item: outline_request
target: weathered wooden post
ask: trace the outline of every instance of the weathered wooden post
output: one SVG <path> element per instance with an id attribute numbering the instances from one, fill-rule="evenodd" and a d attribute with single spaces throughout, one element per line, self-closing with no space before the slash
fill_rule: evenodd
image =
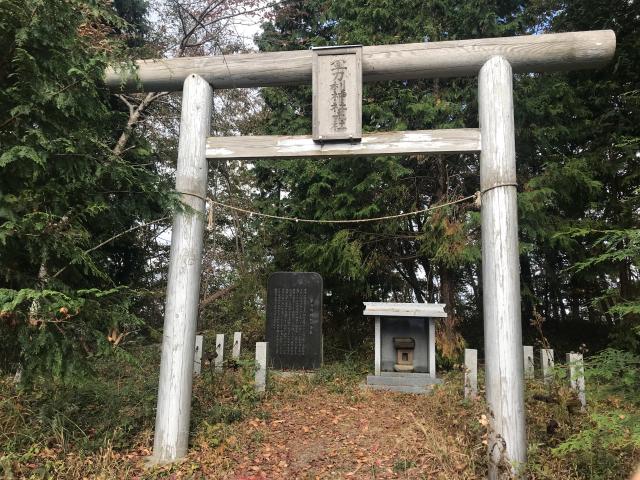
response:
<path id="1" fill-rule="evenodd" d="M 232 358 L 237 361 L 240 357 L 241 347 L 241 339 L 242 335 L 241 332 L 234 332 L 233 342 L 232 353 Z"/>
<path id="2" fill-rule="evenodd" d="M 486 377 L 486 396 L 489 409 L 490 429 L 488 447 L 490 458 L 489 478 L 498 478 L 500 463 L 509 462 L 515 475 L 526 461 L 526 426 L 525 422 L 520 295 L 515 146 L 511 65 L 504 57 L 494 56 L 484 64 L 479 73 L 479 115 L 482 144 L 480 159 L 480 183 L 482 195 L 481 221 L 483 294 Z"/>
<path id="3" fill-rule="evenodd" d="M 194 365 L 193 370 L 194 368 L 194 375 L 200 375 L 201 371 L 202 354 L 203 342 L 203 335 L 197 335 L 195 342 Z"/>
<path id="4" fill-rule="evenodd" d="M 256 391 L 260 392 L 264 392 L 266 389 L 267 367 L 268 349 L 268 342 L 256 342 L 256 357 L 255 355 L 256 366 L 255 381 Z"/>
<path id="5" fill-rule="evenodd" d="M 216 344 L 214 364 L 214 369 L 219 372 L 223 370 L 224 356 L 224 334 L 216 334 Z"/>
<path id="6" fill-rule="evenodd" d="M 523 346 L 523 353 L 524 375 L 524 379 L 534 379 L 535 375 L 534 364 L 534 357 L 533 346 Z"/>
<path id="7" fill-rule="evenodd" d="M 475 399 L 477 396 L 477 349 L 465 349 L 464 358 L 464 364 L 465 368 L 464 377 L 464 396 L 468 399 Z"/>
<path id="8" fill-rule="evenodd" d="M 543 379 L 546 384 L 550 383 L 553 379 L 554 357 L 554 353 L 553 349 L 540 349 L 540 355 L 542 374 Z"/>
<path id="9" fill-rule="evenodd" d="M 171 248 L 166 297 L 159 385 L 153 453 L 153 460 L 159 462 L 172 461 L 185 455 L 187 451 L 190 419 L 196 324 L 198 311 L 206 189 L 207 181 L 206 140 L 210 132 L 212 101 L 212 89 L 206 81 L 197 75 L 190 75 L 184 80 L 176 180 L 176 190 L 182 194 L 182 202 L 192 209 L 176 212 L 173 222 Z"/>
<path id="10" fill-rule="evenodd" d="M 381 321 L 380 316 L 375 316 L 375 334 L 374 357 L 374 372 L 377 377 L 381 374 Z"/>
<path id="11" fill-rule="evenodd" d="M 566 360 L 569 371 L 569 380 L 571 388 L 576 392 L 583 411 L 586 407 L 586 394 L 585 389 L 584 366 L 583 355 L 580 353 L 566 353 Z"/>
<path id="12" fill-rule="evenodd" d="M 435 321 L 432 317 L 428 319 L 429 327 L 428 325 L 429 335 L 429 371 L 430 375 L 434 380 L 436 377 L 436 353 L 435 330 Z"/>

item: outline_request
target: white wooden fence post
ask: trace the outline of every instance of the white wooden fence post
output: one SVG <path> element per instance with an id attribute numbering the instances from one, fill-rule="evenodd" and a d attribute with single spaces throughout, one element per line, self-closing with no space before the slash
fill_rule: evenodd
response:
<path id="1" fill-rule="evenodd" d="M 432 317 L 428 319 L 429 325 L 429 373 L 432 378 L 436 379 L 436 361 L 435 326 L 435 321 Z"/>
<path id="2" fill-rule="evenodd" d="M 540 352 L 541 367 L 542 371 L 542 375 L 544 382 L 548 384 L 552 381 L 553 377 L 554 359 L 554 353 L 553 349 L 541 349 Z"/>
<path id="3" fill-rule="evenodd" d="M 375 322 L 374 353 L 374 374 L 378 377 L 381 373 L 381 321 L 380 316 L 375 316 Z"/>
<path id="4" fill-rule="evenodd" d="M 586 406 L 586 394 L 585 387 L 584 368 L 583 355 L 580 353 L 566 353 L 566 360 L 569 370 L 569 379 L 571 388 L 575 390 L 581 405 L 581 409 L 584 410 Z"/>
<path id="5" fill-rule="evenodd" d="M 534 379 L 535 375 L 534 366 L 534 355 L 533 346 L 523 346 L 523 351 L 524 379 Z"/>
<path id="6" fill-rule="evenodd" d="M 201 371 L 202 354 L 203 342 L 203 335 L 197 335 L 195 341 L 194 365 L 193 367 L 194 371 L 194 375 L 200 375 Z"/>
<path id="7" fill-rule="evenodd" d="M 216 353 L 214 361 L 214 369 L 217 371 L 223 371 L 224 353 L 224 334 L 216 334 Z"/>
<path id="8" fill-rule="evenodd" d="M 255 384 L 257 392 L 264 392 L 266 389 L 267 365 L 268 346 L 268 342 L 256 342 L 256 363 Z"/>
<path id="9" fill-rule="evenodd" d="M 505 462 L 511 464 L 515 476 L 526 462 L 526 429 L 524 405 L 524 391 L 521 320 L 515 146 L 512 81 L 512 71 L 509 62 L 504 57 L 494 56 L 482 66 L 479 75 L 479 115 L 482 144 L 480 159 L 480 183 L 482 194 L 481 218 L 483 295 L 486 378 L 486 396 L 489 409 L 490 428 L 488 441 L 489 463 L 489 479 L 499 478 L 499 465 Z"/>
<path id="10" fill-rule="evenodd" d="M 232 358 L 235 360 L 239 360 L 240 356 L 241 348 L 241 339 L 242 335 L 241 332 L 235 332 L 234 334 L 233 341 L 232 354 Z"/>
<path id="11" fill-rule="evenodd" d="M 212 88 L 204 79 L 196 75 L 189 75 L 184 82 L 176 179 L 176 190 L 182 193 L 180 200 L 191 208 L 176 212 L 173 221 L 164 321 L 161 363 L 152 461 L 169 462 L 185 456 L 188 444 L 192 390 L 196 325 L 198 311 L 206 189 L 207 181 L 206 140 L 210 132 L 212 101 Z"/>
<path id="12" fill-rule="evenodd" d="M 464 376 L 464 392 L 465 398 L 474 399 L 477 397 L 477 349 L 465 349 L 464 356 L 465 371 Z"/>

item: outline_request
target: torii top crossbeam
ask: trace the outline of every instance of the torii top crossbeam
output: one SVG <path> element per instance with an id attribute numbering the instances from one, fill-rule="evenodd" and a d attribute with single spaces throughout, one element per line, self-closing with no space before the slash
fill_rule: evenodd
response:
<path id="1" fill-rule="evenodd" d="M 362 72 L 364 82 L 429 78 L 442 78 L 477 75 L 481 67 L 493 56 L 502 56 L 509 62 L 514 73 L 545 72 L 598 68 L 612 59 L 616 44 L 615 33 L 609 30 L 466 40 L 374 46 L 363 47 Z M 188 74 L 200 75 L 214 88 L 237 88 L 310 84 L 312 75 L 312 52 L 308 50 L 292 51 L 147 60 L 136 61 L 137 77 L 109 69 L 106 73 L 105 83 L 112 89 L 117 90 L 123 85 L 127 91 L 180 91 Z"/>

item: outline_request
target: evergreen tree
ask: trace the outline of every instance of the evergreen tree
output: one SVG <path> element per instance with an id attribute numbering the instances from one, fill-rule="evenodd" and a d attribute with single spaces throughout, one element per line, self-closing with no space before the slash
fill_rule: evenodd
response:
<path id="1" fill-rule="evenodd" d="M 3 0 L 0 6 L 0 41 L 5 47 L 0 54 L 0 250 L 0 329 L 4 340 L 0 349 L 0 369 L 11 372 L 20 364 L 25 380 L 40 372 L 70 378 L 83 366 L 86 356 L 111 351 L 141 320 L 132 313 L 135 296 L 122 285 L 136 285 L 136 279 L 143 277 L 145 238 L 137 227 L 144 222 L 164 216 L 169 200 L 166 187 L 149 160 L 151 150 L 141 141 L 133 142 L 122 156 L 113 155 L 112 148 L 122 126 L 123 115 L 110 109 L 109 92 L 101 85 L 105 67 L 125 52 L 115 32 L 129 29 L 105 2 L 89 0 Z"/>
<path id="2" fill-rule="evenodd" d="M 635 345 L 629 329 L 636 325 L 638 284 L 636 267 L 638 140 L 637 29 L 639 13 L 635 2 L 593 2 L 555 1 L 525 2 L 513 1 L 479 2 L 326 0 L 310 2 L 291 2 L 281 7 L 258 41 L 262 50 L 284 50 L 331 44 L 379 44 L 449 40 L 549 32 L 613 28 L 619 38 L 615 62 L 598 70 L 563 74 L 518 75 L 514 77 L 519 195 L 523 320 L 526 342 L 540 340 L 540 321 L 546 321 L 542 335 L 553 333 L 558 348 L 573 349 L 582 342 L 603 347 L 613 324 L 617 339 Z M 330 325 L 329 329 L 359 328 L 360 303 L 367 298 L 447 302 L 449 317 L 439 335 L 443 353 L 452 356 L 462 345 L 456 331 L 458 322 L 475 345 L 481 345 L 481 279 L 478 213 L 470 204 L 461 204 L 422 217 L 350 227 L 279 224 L 271 231 L 276 268 L 316 269 L 324 275 L 333 293 L 329 305 L 329 317 L 355 319 Z M 262 162 L 256 169 L 264 209 L 294 217 L 346 219 L 386 215 L 420 209 L 472 194 L 478 189 L 478 162 L 474 156 L 419 155 L 408 158 L 329 159 Z M 365 84 L 363 98 L 363 126 L 366 131 L 444 128 L 477 126 L 476 79 L 438 79 Z M 306 134 L 311 130 L 311 91 L 306 87 L 262 90 L 268 114 L 266 134 Z M 589 327 L 576 329 L 576 321 Z"/>
<path id="3" fill-rule="evenodd" d="M 637 236 L 638 220 L 638 167 L 639 86 L 637 76 L 640 7 L 634 2 L 570 1 L 540 3 L 540 23 L 552 32 L 604 29 L 612 29 L 616 33 L 617 45 L 614 61 L 599 70 L 540 76 L 524 76 L 519 79 L 517 108 L 519 174 L 526 182 L 526 190 L 520 197 L 522 225 L 521 237 L 527 245 L 522 264 L 526 310 L 537 309 L 552 330 L 571 323 L 572 338 L 567 339 L 572 347 L 581 341 L 593 343 L 601 332 L 600 347 L 607 339 L 606 330 L 611 330 L 611 339 L 619 346 L 638 348 L 637 326 L 638 322 Z M 588 322 L 588 328 L 575 328 L 575 322 Z M 575 338 L 576 330 L 584 336 Z"/>
<path id="4" fill-rule="evenodd" d="M 359 320 L 363 300 L 441 301 L 448 305 L 448 317 L 439 333 L 443 353 L 452 359 L 463 345 L 456 326 L 462 316 L 478 319 L 479 273 L 478 214 L 469 202 L 425 215 L 372 224 L 357 224 L 347 228 L 328 226 L 282 225 L 276 240 L 275 258 L 282 268 L 314 269 L 322 273 L 333 293 L 329 310 Z M 477 158 L 471 155 L 419 155 L 406 157 L 279 161 L 264 164 L 256 171 L 265 196 L 278 212 L 300 217 L 341 219 L 380 216 L 423 209 L 473 194 L 478 188 Z M 383 44 L 451 40 L 516 34 L 523 31 L 524 18 L 520 2 L 500 2 L 478 5 L 474 2 L 368 1 L 349 1 L 305 3 L 280 9 L 273 24 L 267 25 L 258 45 L 264 50 L 305 48 L 327 44 Z M 475 79 L 427 80 L 366 84 L 363 93 L 363 127 L 365 131 L 413 130 L 477 126 Z M 310 132 L 311 100 L 309 88 L 265 89 L 263 93 L 270 114 L 267 133 L 306 133 Z M 474 295 L 468 296 L 464 282 L 472 283 Z"/>

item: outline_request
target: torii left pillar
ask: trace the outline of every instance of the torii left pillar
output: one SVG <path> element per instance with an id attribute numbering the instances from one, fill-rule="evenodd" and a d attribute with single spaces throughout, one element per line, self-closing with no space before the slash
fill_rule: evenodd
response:
<path id="1" fill-rule="evenodd" d="M 185 455 L 187 451 L 189 434 L 196 325 L 198 312 L 207 182 L 206 140 L 209 135 L 212 111 L 212 88 L 202 77 L 192 74 L 184 80 L 176 180 L 176 190 L 182 194 L 182 203 L 190 208 L 176 212 L 172 228 L 171 247 L 166 297 L 159 386 L 152 462 L 164 463 L 173 461 Z"/>

